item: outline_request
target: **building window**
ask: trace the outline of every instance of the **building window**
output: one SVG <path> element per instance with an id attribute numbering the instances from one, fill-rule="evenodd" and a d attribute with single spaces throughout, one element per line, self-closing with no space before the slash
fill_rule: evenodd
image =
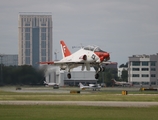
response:
<path id="1" fill-rule="evenodd" d="M 132 68 L 133 71 L 139 71 L 139 68 Z"/>
<path id="2" fill-rule="evenodd" d="M 142 82 L 142 85 L 149 85 L 149 82 Z"/>
<path id="3" fill-rule="evenodd" d="M 131 84 L 136 85 L 140 85 L 140 82 L 134 82 Z"/>
<path id="4" fill-rule="evenodd" d="M 156 82 L 151 82 L 151 85 L 156 85 Z"/>
<path id="5" fill-rule="evenodd" d="M 30 41 L 25 41 L 25 48 L 30 48 Z"/>
<path id="6" fill-rule="evenodd" d="M 25 28 L 25 32 L 30 32 L 30 28 Z"/>
<path id="7" fill-rule="evenodd" d="M 41 33 L 41 40 L 46 40 L 46 33 Z"/>
<path id="8" fill-rule="evenodd" d="M 46 48 L 46 41 L 41 41 L 41 48 Z"/>
<path id="9" fill-rule="evenodd" d="M 156 68 L 151 68 L 151 71 L 156 71 Z"/>
<path id="10" fill-rule="evenodd" d="M 134 66 L 140 66 L 140 61 L 133 61 L 132 64 Z"/>
<path id="11" fill-rule="evenodd" d="M 41 32 L 46 32 L 46 28 L 41 28 Z"/>
<path id="12" fill-rule="evenodd" d="M 44 23 L 42 23 L 41 26 L 46 26 L 46 24 Z"/>
<path id="13" fill-rule="evenodd" d="M 21 33 L 21 40 L 23 40 L 23 33 Z"/>
<path id="14" fill-rule="evenodd" d="M 150 62 L 144 61 L 142 62 L 142 66 L 148 66 L 148 63 Z"/>
<path id="15" fill-rule="evenodd" d="M 156 62 L 155 61 L 151 61 L 150 64 L 152 66 L 156 66 Z"/>
<path id="16" fill-rule="evenodd" d="M 26 56 L 30 56 L 30 49 L 25 49 L 25 54 Z"/>
<path id="17" fill-rule="evenodd" d="M 30 64 L 30 57 L 25 57 L 25 64 Z"/>
<path id="18" fill-rule="evenodd" d="M 147 74 L 142 74 L 142 77 L 149 77 L 149 75 Z"/>
<path id="19" fill-rule="evenodd" d="M 46 57 L 42 57 L 42 61 L 46 61 Z"/>
<path id="20" fill-rule="evenodd" d="M 132 77 L 139 77 L 139 74 L 133 74 Z"/>
<path id="21" fill-rule="evenodd" d="M 145 71 L 149 71 L 149 68 L 143 68 L 140 70 Z"/>
<path id="22" fill-rule="evenodd" d="M 151 77 L 156 77 L 156 75 L 155 74 L 151 74 Z"/>
<path id="23" fill-rule="evenodd" d="M 42 54 L 41 52 L 42 55 L 40 56 L 46 56 L 46 49 L 43 49 L 41 50 Z"/>
<path id="24" fill-rule="evenodd" d="M 30 24 L 28 23 L 26 23 L 25 26 L 30 26 Z"/>
<path id="25" fill-rule="evenodd" d="M 30 33 L 25 33 L 25 40 L 30 40 Z"/>

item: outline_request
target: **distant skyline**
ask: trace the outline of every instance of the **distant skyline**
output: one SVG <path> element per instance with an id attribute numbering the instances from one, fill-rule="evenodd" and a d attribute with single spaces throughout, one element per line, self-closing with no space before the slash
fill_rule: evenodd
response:
<path id="1" fill-rule="evenodd" d="M 157 0 L 93 0 L 17 0 L 13 1 L 7 0 L 1 1 L 0 8 L 0 46 L 0 54 L 18 54 L 18 16 L 19 12 L 52 12 L 53 28 L 53 54 L 56 50 L 59 51 L 57 56 L 60 60 L 62 56 L 59 42 L 61 39 L 65 41 L 71 52 L 73 52 L 79 49 L 72 49 L 72 46 L 79 46 L 82 44 L 83 46 L 90 45 L 97 45 L 102 49 L 106 51 L 111 53 L 111 61 L 118 62 L 118 65 L 124 64 L 128 61 L 128 57 L 134 55 L 141 54 L 145 54 L 149 55 L 158 53 L 157 47 L 158 43 L 158 6 L 157 8 L 158 2 Z M 54 53 L 52 58 L 55 59 Z"/>

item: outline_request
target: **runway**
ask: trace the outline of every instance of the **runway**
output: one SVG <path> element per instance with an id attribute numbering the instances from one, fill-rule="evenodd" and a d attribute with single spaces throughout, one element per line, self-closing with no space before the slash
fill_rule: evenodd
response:
<path id="1" fill-rule="evenodd" d="M 158 106 L 158 102 L 131 102 L 115 101 L 0 101 L 0 105 L 71 105 L 86 106 L 102 106 L 107 107 L 105 106 L 110 107 L 143 107 Z"/>
<path id="2" fill-rule="evenodd" d="M 25 86 L 19 87 L 22 89 L 20 90 L 16 90 L 16 86 L 11 86 L 7 87 L 7 86 L 5 87 L 0 87 L 0 90 L 9 92 L 13 92 L 26 93 L 60 93 L 58 94 L 63 93 L 70 93 L 71 90 L 76 90 L 80 91 L 81 89 L 78 87 L 61 87 L 58 89 L 54 89 L 51 87 L 44 87 L 46 86 L 40 87 L 33 87 Z M 104 87 L 106 88 L 101 88 L 100 92 L 104 92 L 111 91 L 111 92 L 120 91 L 120 94 L 122 90 L 131 91 L 139 91 L 139 88 L 131 88 L 127 87 L 127 88 L 122 87 L 124 88 L 118 87 L 112 87 L 114 88 L 110 87 L 109 88 L 107 87 L 108 88 Z M 86 93 L 99 92 L 97 91 L 93 91 L 90 89 L 86 89 L 88 90 L 83 90 L 82 93 Z"/>

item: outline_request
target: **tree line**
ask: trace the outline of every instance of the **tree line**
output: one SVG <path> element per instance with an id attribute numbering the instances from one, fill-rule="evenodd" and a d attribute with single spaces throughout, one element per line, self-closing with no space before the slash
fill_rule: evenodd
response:
<path id="1" fill-rule="evenodd" d="M 32 85 L 43 84 L 44 80 L 45 80 L 44 75 L 44 71 L 42 70 L 36 69 L 34 68 L 30 65 L 14 66 L 5 66 L 3 65 L 1 66 L 0 75 L 1 84 L 6 85 Z"/>
<path id="2" fill-rule="evenodd" d="M 42 69 L 36 69 L 31 66 L 31 65 L 13 66 L 7 66 L 1 65 L 3 66 L 0 66 L 2 69 L 0 71 L 0 83 L 6 85 L 42 85 L 44 83 L 45 79 L 44 70 Z M 99 75 L 98 83 L 104 83 L 108 86 L 112 86 L 112 84 L 113 84 L 111 80 L 114 79 L 118 81 L 128 81 L 128 71 L 123 69 L 121 78 L 119 78 L 117 74 L 119 70 L 110 68 L 105 68 L 104 72 L 100 72 Z M 123 66 L 125 65 L 120 65 Z M 127 66 L 126 64 L 125 66 Z"/>
<path id="3" fill-rule="evenodd" d="M 104 71 L 99 73 L 99 76 L 98 83 L 105 83 L 107 87 L 108 86 L 113 86 L 112 78 L 113 79 L 115 79 L 117 81 L 123 81 L 128 82 L 128 71 L 124 69 L 122 72 L 121 77 L 118 77 L 118 69 L 114 68 L 105 68 L 107 67 L 103 68 L 106 69 Z M 128 63 L 124 64 L 122 64 L 118 67 L 120 68 L 124 67 L 127 68 L 128 67 Z"/>

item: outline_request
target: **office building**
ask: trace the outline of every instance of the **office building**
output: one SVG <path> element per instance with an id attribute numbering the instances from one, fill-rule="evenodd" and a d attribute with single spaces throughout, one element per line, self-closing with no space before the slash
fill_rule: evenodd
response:
<path id="1" fill-rule="evenodd" d="M 129 58 L 128 75 L 128 81 L 133 83 L 135 85 L 144 85 L 142 86 L 146 85 L 150 86 L 154 85 L 158 85 L 158 54 L 154 55 L 134 55 L 130 57 Z"/>
<path id="2" fill-rule="evenodd" d="M 38 62 L 43 61 L 51 61 L 52 59 L 52 14 L 48 12 L 44 13 L 39 13 L 37 12 L 29 13 L 25 12 L 27 13 L 19 13 L 19 19 L 18 17 L 19 27 L 19 48 L 18 61 L 18 65 L 32 65 L 33 67 L 37 67 L 39 66 Z"/>

